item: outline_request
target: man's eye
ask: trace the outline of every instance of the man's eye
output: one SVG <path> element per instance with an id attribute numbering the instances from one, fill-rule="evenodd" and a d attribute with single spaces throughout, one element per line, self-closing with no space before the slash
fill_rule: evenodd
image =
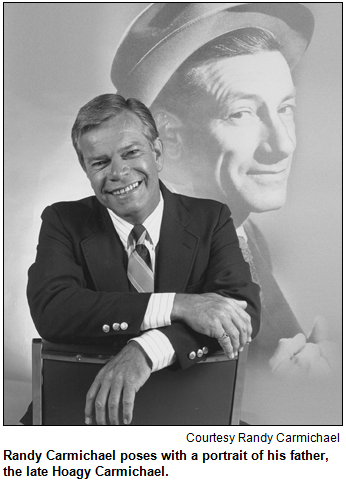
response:
<path id="1" fill-rule="evenodd" d="M 245 116 L 251 114 L 251 112 L 247 111 L 240 111 L 238 112 L 237 112 L 231 115 L 230 117 L 240 119 Z"/>
<path id="2" fill-rule="evenodd" d="M 129 156 L 133 156 L 136 155 L 139 151 L 139 149 L 134 149 L 132 150 L 127 152 L 128 157 Z"/>
<path id="3" fill-rule="evenodd" d="M 231 113 L 226 119 L 236 124 L 242 124 L 250 122 L 252 122 L 256 116 L 254 112 L 252 110 L 248 109 L 243 109 L 245 110 L 241 110 Z"/>
<path id="4" fill-rule="evenodd" d="M 98 161 L 96 162 L 95 162 L 91 165 L 96 168 L 102 167 L 107 164 L 107 161 Z"/>
<path id="5" fill-rule="evenodd" d="M 294 117 L 295 109 L 296 106 L 291 104 L 288 104 L 281 106 L 278 113 L 288 118 L 292 118 Z"/>

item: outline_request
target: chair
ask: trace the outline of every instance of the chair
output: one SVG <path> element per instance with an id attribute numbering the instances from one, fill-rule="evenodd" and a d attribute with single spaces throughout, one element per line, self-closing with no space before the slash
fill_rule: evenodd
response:
<path id="1" fill-rule="evenodd" d="M 245 373 L 247 346 L 239 357 L 232 360 L 227 359 L 223 353 L 217 353 L 183 371 L 166 369 L 153 373 L 147 382 L 136 395 L 135 406 L 132 425 L 239 425 Z M 33 421 L 33 425 L 84 425 L 84 416 L 85 396 L 101 366 L 111 358 L 112 354 L 104 348 L 50 343 L 40 339 L 33 339 L 32 352 Z"/>

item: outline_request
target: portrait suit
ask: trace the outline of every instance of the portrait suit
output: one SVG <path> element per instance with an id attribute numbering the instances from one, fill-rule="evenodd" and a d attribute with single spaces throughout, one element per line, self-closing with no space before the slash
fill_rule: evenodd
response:
<path id="1" fill-rule="evenodd" d="M 105 344 L 113 344 L 115 352 L 126 344 L 129 339 L 138 336 L 151 293 L 136 293 L 131 291 L 127 277 L 127 255 L 113 225 L 107 210 L 93 196 L 79 201 L 57 203 L 45 209 L 42 216 L 43 221 L 40 234 L 36 260 L 29 270 L 28 298 L 32 316 L 38 332 L 45 339 L 58 342 Z M 259 287 L 251 281 L 250 271 L 242 256 L 237 237 L 227 206 L 210 200 L 199 200 L 172 193 L 161 183 L 164 207 L 157 257 L 155 281 L 155 292 L 172 292 L 194 294 L 212 292 L 247 302 L 247 311 L 251 317 L 254 337 L 258 333 L 260 312 Z M 181 322 L 175 322 L 170 326 L 159 329 L 166 335 L 174 347 L 180 367 L 186 368 L 197 361 L 189 359 L 189 353 L 207 346 L 209 352 L 221 348 L 216 340 L 194 332 Z M 111 324 L 127 322 L 126 330 L 114 331 Z M 102 330 L 105 323 L 111 328 L 107 334 Z"/>
<path id="2" fill-rule="evenodd" d="M 257 338 L 253 342 L 249 348 L 248 354 L 249 362 L 253 361 L 266 364 L 275 351 L 281 338 L 291 338 L 303 331 L 294 314 L 289 304 L 281 290 L 272 272 L 272 267 L 269 248 L 263 235 L 255 224 L 249 220 L 244 223 L 244 228 L 248 238 L 247 241 L 252 255 L 254 266 L 257 273 L 261 290 L 262 300 L 261 326 Z"/>

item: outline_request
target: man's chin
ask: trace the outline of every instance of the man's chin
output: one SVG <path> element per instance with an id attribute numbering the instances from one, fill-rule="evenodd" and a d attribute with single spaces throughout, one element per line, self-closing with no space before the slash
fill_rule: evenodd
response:
<path id="1" fill-rule="evenodd" d="M 279 192 L 275 192 L 265 193 L 263 189 L 256 193 L 255 192 L 243 193 L 241 195 L 228 197 L 228 204 L 234 217 L 238 216 L 248 216 L 252 213 L 261 213 L 278 210 L 278 209 L 282 208 L 286 201 L 286 190 L 279 190 Z"/>
<path id="2" fill-rule="evenodd" d="M 282 208 L 286 201 L 286 194 L 282 195 L 276 196 L 264 196 L 255 200 L 251 200 L 249 204 L 251 212 L 257 213 L 261 213 L 266 212 L 278 210 Z"/>

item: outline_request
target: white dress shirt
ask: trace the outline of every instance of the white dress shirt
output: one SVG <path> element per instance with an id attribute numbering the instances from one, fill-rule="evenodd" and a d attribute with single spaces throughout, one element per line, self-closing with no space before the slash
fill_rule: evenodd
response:
<path id="1" fill-rule="evenodd" d="M 248 238 L 243 225 L 239 226 L 236 230 L 236 232 L 238 237 L 240 236 L 244 238 L 247 243 L 248 239 Z"/>
<path id="2" fill-rule="evenodd" d="M 175 352 L 172 345 L 169 340 L 161 331 L 155 330 L 156 328 L 171 325 L 171 314 L 174 301 L 175 293 L 153 293 L 150 297 L 146 312 L 141 327 L 143 334 L 132 339 L 139 343 L 146 353 L 152 362 L 152 372 L 159 370 L 172 364 L 175 359 Z M 160 192 L 160 200 L 158 205 L 155 209 L 142 224 L 145 228 L 147 233 L 146 235 L 145 244 L 150 254 L 153 271 L 155 277 L 156 248 L 159 241 L 163 213 L 164 201 Z M 134 226 L 127 222 L 108 209 L 110 215 L 114 226 L 125 249 L 129 258 L 129 256 L 135 248 L 134 242 L 129 242 L 129 236 Z"/>

